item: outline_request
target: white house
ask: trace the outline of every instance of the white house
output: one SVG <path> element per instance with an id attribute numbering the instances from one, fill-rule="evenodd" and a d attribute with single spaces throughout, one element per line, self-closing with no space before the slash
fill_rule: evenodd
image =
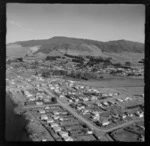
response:
<path id="1" fill-rule="evenodd" d="M 48 120 L 48 116 L 46 115 L 41 115 L 41 119 L 44 120 Z"/>

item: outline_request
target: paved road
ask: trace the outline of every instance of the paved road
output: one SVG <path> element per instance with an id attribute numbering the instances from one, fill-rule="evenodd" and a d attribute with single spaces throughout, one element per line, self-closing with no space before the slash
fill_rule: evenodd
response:
<path id="1" fill-rule="evenodd" d="M 58 97 L 57 100 L 58 98 L 58 103 L 63 107 L 69 111 L 78 118 L 82 121 L 84 122 L 90 127 L 94 130 L 99 131 L 102 133 L 109 132 L 116 129 L 126 126 L 135 122 L 138 121 L 142 120 L 143 119 L 139 119 L 132 121 L 127 122 L 117 126 L 113 127 L 109 129 L 101 129 L 95 126 L 91 123 L 85 119 L 81 116 L 79 115 L 66 104 L 60 101 Z M 55 95 L 47 89 L 46 88 L 42 88 L 42 89 L 52 96 L 57 96 Z M 36 106 L 32 107 L 27 107 L 30 108 L 35 108 Z M 28 84 L 32 85 L 33 86 L 32 84 L 28 82 Z M 16 89 L 14 90 L 18 90 L 20 89 Z M 43 106 L 44 105 L 40 106 L 43 107 Z M 24 82 L 26 82 L 25 80 Z M 37 107 L 39 107 L 38 105 Z"/>
<path id="2" fill-rule="evenodd" d="M 109 132 L 116 129 L 126 126 L 135 122 L 138 121 L 142 120 L 143 119 L 139 119 L 127 122 L 117 126 L 113 127 L 109 129 L 101 129 L 95 126 L 91 123 L 85 119 L 81 116 L 77 114 L 73 109 L 72 111 L 72 107 L 71 109 L 67 104 L 63 103 L 58 99 L 60 98 L 57 98 L 59 104 L 66 109 L 76 117 L 85 123 L 94 130 L 99 132 L 99 133 L 103 135 L 107 132 Z M 50 95 L 53 96 L 57 96 L 55 95 L 47 89 L 43 87 L 42 89 Z M 33 86 L 31 83 L 24 80 L 24 82 L 25 82 Z"/>
<path id="3" fill-rule="evenodd" d="M 76 117 L 85 123 L 90 127 L 92 128 L 90 129 L 97 130 L 98 130 L 97 127 L 92 124 L 85 119 L 81 116 L 79 115 L 74 111 L 66 104 L 63 103 L 57 98 L 59 104 L 66 109 Z M 48 94 L 52 94 L 50 91 L 45 88 L 44 89 Z M 103 136 L 104 132 L 102 131 L 98 131 L 103 133 L 102 134 Z"/>
<path id="4" fill-rule="evenodd" d="M 61 107 L 63 107 L 69 111 L 78 118 L 82 121 L 84 122 L 90 127 L 94 130 L 101 132 L 103 135 L 105 132 L 109 132 L 116 129 L 123 127 L 138 121 L 141 121 L 143 119 L 138 119 L 124 123 L 120 125 L 107 129 L 101 129 L 95 126 L 81 116 L 76 113 L 76 112 L 71 109 L 73 108 L 70 108 L 67 104 L 63 103 L 58 99 L 60 98 L 57 98 L 59 104 L 63 106 Z M 54 94 L 52 93 L 48 90 L 46 88 L 42 88 L 49 94 Z"/>
<path id="5" fill-rule="evenodd" d="M 125 123 L 119 125 L 106 130 L 104 130 L 102 131 L 109 132 L 113 130 L 127 126 L 135 122 L 141 121 L 143 119 L 138 119 L 130 121 L 129 121 Z"/>
<path id="6" fill-rule="evenodd" d="M 53 106 L 53 104 L 47 104 L 45 105 L 37 105 L 25 106 L 26 109 L 31 109 L 38 108 L 42 107 L 41 108 L 48 106 Z M 57 105 L 59 106 L 59 104 L 54 104 Z"/>

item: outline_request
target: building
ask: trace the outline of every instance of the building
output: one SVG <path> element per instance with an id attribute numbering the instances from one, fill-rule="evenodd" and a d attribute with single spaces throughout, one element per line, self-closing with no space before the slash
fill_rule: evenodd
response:
<path id="1" fill-rule="evenodd" d="M 39 110 L 39 113 L 42 114 L 46 113 L 45 110 Z"/>
<path id="2" fill-rule="evenodd" d="M 46 115 L 41 115 L 41 119 L 44 120 L 48 120 L 48 116 Z"/>

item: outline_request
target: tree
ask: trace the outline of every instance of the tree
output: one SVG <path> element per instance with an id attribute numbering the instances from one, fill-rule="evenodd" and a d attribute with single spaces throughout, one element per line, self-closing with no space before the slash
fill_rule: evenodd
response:
<path id="1" fill-rule="evenodd" d="M 131 64 L 128 60 L 126 63 L 125 61 L 125 66 L 131 66 Z"/>
<path id="2" fill-rule="evenodd" d="M 18 61 L 23 62 L 23 59 L 21 58 L 17 58 Z"/>
<path id="3" fill-rule="evenodd" d="M 97 71 L 98 69 L 95 67 L 93 67 L 92 70 L 93 73 Z"/>
<path id="4" fill-rule="evenodd" d="M 106 58 L 111 61 L 113 58 L 111 57 Z"/>
<path id="5" fill-rule="evenodd" d="M 143 63 L 144 64 L 145 63 L 144 59 L 142 59 L 137 63 Z"/>
<path id="6" fill-rule="evenodd" d="M 6 62 L 7 64 L 11 64 L 11 60 L 7 60 Z"/>
<path id="7" fill-rule="evenodd" d="M 84 127 L 82 128 L 87 128 L 89 127 L 85 124 L 81 125 Z"/>
<path id="8" fill-rule="evenodd" d="M 48 78 L 50 75 L 50 73 L 48 72 L 43 72 L 42 75 L 42 77 L 44 77 Z"/>
<path id="9" fill-rule="evenodd" d="M 52 97 L 51 100 L 52 103 L 57 103 L 57 99 L 54 97 Z"/>
<path id="10" fill-rule="evenodd" d="M 115 67 L 119 67 L 123 66 L 119 63 L 114 64 Z"/>

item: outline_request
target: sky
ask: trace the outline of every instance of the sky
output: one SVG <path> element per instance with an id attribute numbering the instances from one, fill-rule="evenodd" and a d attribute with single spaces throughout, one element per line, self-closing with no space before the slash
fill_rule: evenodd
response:
<path id="1" fill-rule="evenodd" d="M 12 42 L 29 40 L 40 39 L 48 39 L 55 36 L 64 36 L 69 37 L 90 39 L 95 40 L 107 42 L 106 41 L 118 40 L 122 39 L 144 43 L 145 39 L 145 6 L 140 4 L 31 4 L 7 3 L 7 18 L 6 43 L 10 43 Z"/>

